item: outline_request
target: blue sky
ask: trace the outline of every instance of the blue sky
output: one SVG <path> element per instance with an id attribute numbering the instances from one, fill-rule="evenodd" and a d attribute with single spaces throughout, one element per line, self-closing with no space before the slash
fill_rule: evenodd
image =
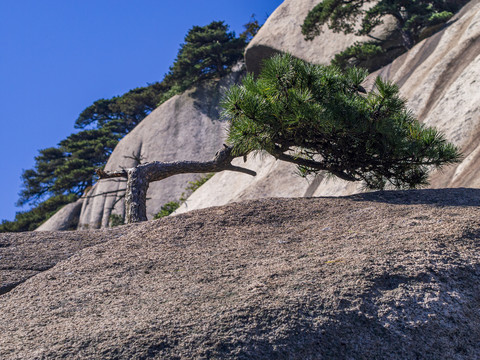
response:
<path id="1" fill-rule="evenodd" d="M 180 0 L 11 0 L 0 0 L 0 9 L 0 219 L 13 220 L 16 211 L 27 210 L 15 206 L 21 186 L 20 176 L 23 170 L 33 167 L 38 150 L 57 145 L 59 141 L 75 131 L 73 124 L 79 113 L 96 100 L 122 94 L 130 89 L 161 80 L 173 61 L 187 31 L 194 25 L 205 25 L 215 20 L 224 20 L 238 35 L 243 29 L 243 25 L 249 21 L 253 13 L 261 23 L 281 4 L 283 0 Z"/>

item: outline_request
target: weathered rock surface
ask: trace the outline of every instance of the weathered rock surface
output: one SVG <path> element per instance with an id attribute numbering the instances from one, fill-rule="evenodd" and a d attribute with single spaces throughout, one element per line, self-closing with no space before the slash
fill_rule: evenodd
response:
<path id="1" fill-rule="evenodd" d="M 9 291 L 29 278 L 52 267 L 59 262 L 68 258 L 83 248 L 104 242 L 108 240 L 116 239 L 125 229 L 114 228 L 95 231 L 69 231 L 57 232 L 43 231 L 36 233 L 27 232 L 19 233 L 0 233 L 0 295 Z"/>
<path id="2" fill-rule="evenodd" d="M 34 231 L 51 231 L 72 230 L 77 228 L 83 203 L 83 199 L 80 199 L 75 202 L 68 204 L 62 208 L 44 223 Z"/>
<path id="3" fill-rule="evenodd" d="M 225 123 L 219 119 L 219 102 L 225 90 L 238 81 L 244 72 L 239 70 L 218 81 L 205 83 L 180 95 L 173 97 L 156 109 L 147 117 L 131 132 L 121 140 L 110 157 L 105 169 L 109 171 L 133 167 L 139 164 L 139 159 L 143 162 L 152 161 L 203 160 L 211 159 L 221 147 L 225 137 Z M 119 179 L 102 180 L 89 192 L 82 209 L 78 228 L 98 228 L 108 226 L 110 215 L 115 213 L 124 217 L 124 207 L 125 179 Z M 147 207 L 148 217 L 152 218 L 166 202 L 178 200 L 188 183 L 198 178 L 198 175 L 186 174 L 172 177 L 150 185 L 148 194 Z"/>
<path id="4" fill-rule="evenodd" d="M 408 99 L 408 104 L 421 121 L 442 131 L 449 140 L 461 148 L 465 157 L 463 162 L 431 176 L 431 187 L 480 187 L 480 147 L 479 143 L 480 125 L 480 0 L 470 1 L 444 30 L 421 42 L 410 51 L 373 75 L 379 75 L 398 84 L 402 95 Z"/>
<path id="5" fill-rule="evenodd" d="M 112 240 L 85 248 L 51 268 L 34 276 L 0 297 L 0 358 L 5 360 L 56 359 L 423 359 L 480 359 L 480 231 L 480 189 L 447 189 L 360 194 L 345 198 L 271 199 L 251 201 L 198 211 L 131 226 L 86 232 L 41 232 L 1 235 L 2 251 L 19 243 L 34 256 L 29 262 L 43 261 L 43 253 L 33 251 L 49 237 L 51 242 L 65 239 L 71 234 L 86 234 L 92 240 L 111 234 Z"/>
<path id="6" fill-rule="evenodd" d="M 442 131 L 450 141 L 456 144 L 462 151 L 465 157 L 462 163 L 445 168 L 444 171 L 432 174 L 430 180 L 432 188 L 447 187 L 480 187 L 480 145 L 478 144 L 480 129 L 480 1 L 476 0 L 470 2 L 454 17 L 447 27 L 433 36 L 424 40 L 392 63 L 371 75 L 370 82 L 378 75 L 395 82 L 399 85 L 402 96 L 408 99 L 408 105 L 421 121 Z M 293 177 L 295 166 L 283 164 L 276 164 L 272 158 L 266 155 L 263 159 L 249 160 L 246 165 L 262 174 L 252 180 L 240 174 L 228 173 L 217 174 L 191 196 L 179 212 L 251 198 L 275 196 L 289 197 L 304 196 L 339 196 L 362 192 L 362 185 L 324 176 L 308 182 Z M 273 33 L 279 50 L 292 52 L 297 56 L 312 62 L 322 62 L 323 60 L 301 49 L 296 50 L 289 45 L 290 34 L 287 30 L 295 21 L 293 9 L 308 8 L 309 1 L 285 1 L 272 16 L 261 31 Z M 252 44 L 261 42 L 255 38 Z M 283 30 L 275 26 L 285 26 Z M 273 20 L 279 18 L 278 24 Z M 264 36 L 259 32 L 260 39 Z"/>

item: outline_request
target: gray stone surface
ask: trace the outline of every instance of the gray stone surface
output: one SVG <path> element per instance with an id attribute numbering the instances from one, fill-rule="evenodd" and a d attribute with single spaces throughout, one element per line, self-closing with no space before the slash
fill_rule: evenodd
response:
<path id="1" fill-rule="evenodd" d="M 478 143 L 480 129 L 480 1 L 474 0 L 467 4 L 444 30 L 421 42 L 410 51 L 373 75 L 379 75 L 397 83 L 400 87 L 401 94 L 408 99 L 408 104 L 421 121 L 442 131 L 450 141 L 460 147 L 464 155 L 464 159 L 461 163 L 447 168 L 443 171 L 431 175 L 431 187 L 480 187 L 480 147 Z"/>
<path id="2" fill-rule="evenodd" d="M 156 109 L 147 117 L 131 132 L 121 140 L 110 157 L 105 169 L 109 171 L 136 166 L 140 157 L 142 162 L 153 161 L 202 160 L 211 159 L 224 142 L 226 126 L 225 122 L 220 120 L 219 109 L 219 102 L 224 91 L 241 78 L 244 70 L 238 70 L 218 81 L 212 81 L 204 83 L 182 94 L 173 97 Z M 79 229 L 107 227 L 111 213 L 124 216 L 124 207 L 125 179 L 111 179 L 101 181 L 95 185 L 86 198 L 81 212 Z M 149 220 L 160 210 L 161 206 L 170 201 L 175 201 L 179 199 L 189 182 L 199 178 L 198 174 L 187 174 L 173 176 L 162 181 L 151 184 L 147 197 L 147 211 Z"/>
<path id="3" fill-rule="evenodd" d="M 284 359 L 466 360 L 480 359 L 480 234 L 479 229 L 480 189 L 428 189 L 417 191 L 389 191 L 355 195 L 344 198 L 309 198 L 256 200 L 196 211 L 163 219 L 110 229 L 68 232 L 45 232 L 0 234 L 0 313 L 0 360 L 81 359 L 98 360 L 163 359 Z M 11 268 L 38 270 L 37 274 L 13 274 Z M 3 281 L 3 273 L 11 276 Z"/>
<path id="4" fill-rule="evenodd" d="M 69 258 L 77 252 L 84 248 L 105 242 L 109 240 L 119 238 L 128 226 L 124 226 L 94 231 L 46 231 L 11 233 L 0 233 L 0 295 L 7 293 L 30 278 L 53 267 L 58 263 Z M 0 359 L 5 359 L 0 355 Z"/>
<path id="5" fill-rule="evenodd" d="M 311 41 L 306 41 L 301 31 L 301 27 L 305 18 L 310 10 L 319 3 L 319 0 L 285 0 L 271 15 L 246 48 L 245 59 L 248 71 L 258 73 L 263 59 L 267 58 L 276 53 L 287 52 L 299 58 L 318 64 L 326 64 L 330 62 L 334 55 L 344 50 L 357 41 L 369 40 L 369 37 L 361 37 L 350 34 L 335 33 L 324 26 L 321 34 Z M 393 19 L 388 18 L 383 25 L 376 30 L 373 35 L 380 39 L 386 39 L 392 36 L 395 23 Z"/>
<path id="6" fill-rule="evenodd" d="M 52 231 L 71 230 L 76 228 L 78 224 L 81 210 L 83 202 L 83 199 L 80 199 L 75 202 L 66 205 L 62 208 L 44 223 L 34 231 Z"/>

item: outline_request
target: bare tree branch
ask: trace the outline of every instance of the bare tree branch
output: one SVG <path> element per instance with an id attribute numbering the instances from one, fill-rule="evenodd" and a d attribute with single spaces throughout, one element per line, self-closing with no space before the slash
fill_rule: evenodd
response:
<path id="1" fill-rule="evenodd" d="M 99 179 L 105 179 L 121 177 L 128 178 L 128 171 L 126 170 L 114 171 L 110 171 L 106 172 L 102 169 L 97 169 L 95 170 L 96 174 L 101 178 Z"/>
<path id="2" fill-rule="evenodd" d="M 291 155 L 286 154 L 279 148 L 269 153 L 279 160 L 292 163 L 298 165 L 313 168 L 315 169 L 328 171 L 334 175 L 344 180 L 349 181 L 356 181 L 359 180 L 339 170 L 333 168 L 321 162 L 300 157 L 296 157 Z"/>
<path id="3" fill-rule="evenodd" d="M 185 173 L 199 173 L 218 172 L 226 170 L 239 172 L 254 176 L 257 173 L 248 169 L 232 165 L 232 160 L 238 156 L 232 155 L 232 147 L 224 146 L 224 148 L 217 152 L 214 159 L 205 162 L 193 161 L 165 162 L 151 162 L 139 165 L 130 169 L 118 171 L 112 171 L 106 172 L 98 168 L 96 172 L 101 179 L 105 179 L 121 177 L 127 178 L 127 186 L 125 198 L 126 214 L 126 222 L 131 223 L 143 221 L 147 221 L 146 210 L 146 194 L 150 183 L 161 180 L 174 175 Z"/>

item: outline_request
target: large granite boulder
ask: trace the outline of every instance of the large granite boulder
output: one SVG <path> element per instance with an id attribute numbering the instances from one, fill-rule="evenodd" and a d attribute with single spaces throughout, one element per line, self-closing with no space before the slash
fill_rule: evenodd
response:
<path id="1" fill-rule="evenodd" d="M 450 22 L 443 30 L 426 39 L 390 64 L 370 76 L 369 80 L 370 84 L 377 75 L 398 83 L 402 95 L 408 99 L 408 105 L 421 121 L 442 131 L 450 141 L 459 146 L 465 157 L 461 163 L 432 174 L 430 179 L 431 187 L 480 187 L 480 146 L 477 141 L 480 127 L 480 0 L 473 0 L 466 5 Z M 266 154 L 263 158 L 249 159 L 245 165 L 259 172 L 257 178 L 250 178 L 246 175 L 226 172 L 214 176 L 191 196 L 186 203 L 176 212 L 180 212 L 251 198 L 279 196 L 286 197 L 309 196 L 336 196 L 347 195 L 362 191 L 362 184 L 352 183 L 330 177 L 321 176 L 309 182 L 294 176 L 295 167 L 288 164 L 280 164 Z M 286 10 L 297 4 L 300 9 L 306 4 L 301 1 L 286 1 L 271 17 L 275 19 L 279 13 L 284 14 L 280 23 L 290 24 L 296 21 L 294 17 L 288 21 Z M 286 51 L 292 51 L 291 46 L 279 39 L 277 48 Z M 284 30 L 278 29 L 275 36 L 289 38 L 288 28 L 286 24 Z M 307 52 L 301 57 L 309 61 L 318 62 L 320 58 Z M 275 24 L 269 18 L 264 31 Z M 295 55 L 302 55 L 300 48 Z M 253 39 L 252 44 L 260 41 Z"/>
<path id="2" fill-rule="evenodd" d="M 207 160 L 213 157 L 224 141 L 226 124 L 220 119 L 219 110 L 219 102 L 225 90 L 241 78 L 243 71 L 239 66 L 235 71 L 221 80 L 202 83 L 198 86 L 170 99 L 156 109 L 132 131 L 120 141 L 110 157 L 105 169 L 109 171 L 133 167 L 141 162 L 156 161 L 196 160 Z M 125 179 L 100 180 L 85 197 L 80 217 L 79 224 L 79 229 L 105 227 L 109 225 L 110 216 L 114 214 L 124 217 L 124 209 Z M 150 219 L 156 214 L 165 203 L 178 200 L 184 191 L 189 182 L 197 179 L 200 175 L 188 174 L 172 176 L 160 182 L 151 184 L 147 196 L 147 212 Z"/>
<path id="3" fill-rule="evenodd" d="M 309 11 L 321 1 L 317 0 L 285 0 L 271 15 L 247 47 L 245 54 L 246 67 L 249 72 L 259 73 L 263 60 L 277 53 L 287 52 L 297 57 L 313 63 L 322 64 L 327 64 L 333 59 L 334 55 L 344 50 L 357 41 L 367 41 L 372 39 L 365 36 L 360 37 L 350 34 L 336 33 L 324 26 L 321 34 L 311 41 L 306 41 L 301 31 L 302 24 Z M 383 25 L 377 28 L 373 34 L 376 38 L 393 43 L 400 41 L 398 36 L 395 32 L 395 19 L 388 17 Z M 394 55 L 389 53 L 388 57 Z"/>
<path id="4" fill-rule="evenodd" d="M 480 129 L 480 0 L 472 0 L 452 20 L 445 29 L 425 40 L 387 66 L 372 75 L 378 75 L 395 82 L 399 85 L 401 94 L 408 99 L 408 105 L 422 122 L 430 126 L 434 126 L 445 134 L 448 140 L 460 147 L 465 158 L 460 164 L 448 167 L 444 171 L 433 174 L 430 179 L 432 187 L 480 187 L 480 146 L 477 140 Z"/>
<path id="5" fill-rule="evenodd" d="M 68 204 L 63 207 L 45 222 L 34 231 L 54 231 L 75 230 L 78 226 L 79 219 L 83 203 L 83 197 L 75 202 Z"/>

